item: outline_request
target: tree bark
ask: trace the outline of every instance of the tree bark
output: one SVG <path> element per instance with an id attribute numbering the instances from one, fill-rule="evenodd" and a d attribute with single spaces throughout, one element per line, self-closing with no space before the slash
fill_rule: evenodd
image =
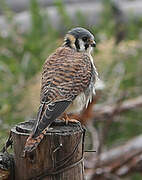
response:
<path id="1" fill-rule="evenodd" d="M 27 138 L 33 125 L 33 120 L 28 122 L 22 123 L 18 125 L 12 129 L 12 137 L 14 145 L 15 170 L 15 180 L 33 180 L 37 179 L 48 180 L 83 180 L 83 173 L 84 169 L 83 164 L 83 142 L 84 132 L 80 125 L 76 123 L 70 123 L 67 125 L 60 121 L 56 121 L 51 127 L 37 148 L 28 157 L 22 158 L 23 149 Z"/>

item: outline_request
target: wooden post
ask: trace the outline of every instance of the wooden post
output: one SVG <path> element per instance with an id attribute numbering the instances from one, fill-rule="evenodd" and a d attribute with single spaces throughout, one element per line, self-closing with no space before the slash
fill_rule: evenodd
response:
<path id="1" fill-rule="evenodd" d="M 10 176 L 9 178 L 10 172 L 5 170 L 0 169 L 0 180 L 10 180 Z"/>
<path id="2" fill-rule="evenodd" d="M 22 158 L 23 149 L 25 144 L 25 142 L 33 125 L 33 121 L 22 123 L 18 125 L 11 130 L 12 134 L 12 137 L 14 145 L 15 170 L 15 180 L 54 180 L 84 180 L 83 173 L 84 169 L 83 164 L 83 144 L 84 132 L 80 125 L 76 123 L 70 123 L 67 125 L 61 121 L 57 121 L 52 124 L 51 128 L 46 135 L 35 151 L 28 157 Z"/>

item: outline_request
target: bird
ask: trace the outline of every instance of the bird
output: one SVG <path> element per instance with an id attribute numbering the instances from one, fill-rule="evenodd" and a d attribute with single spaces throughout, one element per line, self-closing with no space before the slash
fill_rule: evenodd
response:
<path id="1" fill-rule="evenodd" d="M 67 32 L 67 34 L 65 35 L 63 44 L 59 47 L 48 57 L 43 66 L 42 73 L 41 81 L 40 104 L 35 123 L 31 133 L 27 139 L 23 152 L 25 157 L 29 153 L 36 149 L 39 144 L 48 130 L 50 126 L 56 119 L 60 117 L 67 122 L 69 121 L 73 122 L 77 120 L 73 119 L 69 119 L 69 114 L 77 113 L 81 111 L 84 107 L 87 107 L 89 102 L 91 102 L 92 98 L 95 93 L 95 83 L 98 78 L 98 74 L 92 55 L 92 50 L 96 45 L 95 39 L 93 34 L 88 30 L 84 28 L 80 27 L 75 27 Z"/>

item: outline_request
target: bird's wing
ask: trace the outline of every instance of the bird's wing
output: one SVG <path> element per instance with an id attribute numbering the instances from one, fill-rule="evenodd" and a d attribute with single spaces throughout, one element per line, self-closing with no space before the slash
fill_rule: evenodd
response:
<path id="1" fill-rule="evenodd" d="M 85 54 L 77 52 L 68 48 L 59 48 L 56 52 L 47 59 L 43 67 L 42 79 L 41 88 L 41 103 L 38 114 L 37 121 L 33 129 L 33 137 L 37 136 L 48 126 L 58 117 L 62 114 L 69 105 L 75 98 L 75 97 L 86 89 L 89 85 L 91 79 L 92 71 L 92 65 L 88 56 Z"/>
<path id="2" fill-rule="evenodd" d="M 40 100 L 41 102 L 37 116 L 37 119 L 31 134 L 28 138 L 25 145 L 24 152 L 23 156 L 32 151 L 36 148 L 43 138 L 49 125 L 58 117 L 60 116 L 74 99 L 89 86 L 93 72 L 92 64 L 88 55 L 84 53 L 80 53 L 73 50 L 69 48 L 62 47 L 62 48 L 57 49 L 57 51 L 47 59 L 43 67 L 42 79 L 41 86 L 41 96 Z"/>

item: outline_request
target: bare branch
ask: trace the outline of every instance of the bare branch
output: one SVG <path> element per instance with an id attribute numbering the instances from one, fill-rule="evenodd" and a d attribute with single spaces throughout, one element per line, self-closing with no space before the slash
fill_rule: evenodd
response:
<path id="1" fill-rule="evenodd" d="M 118 177 L 125 176 L 133 172 L 141 172 L 142 170 L 142 135 L 139 135 L 126 143 L 123 145 L 117 147 L 105 152 L 101 153 L 99 158 L 100 162 L 98 167 L 94 168 L 91 168 L 89 173 L 94 175 L 92 177 L 92 178 L 97 177 L 99 171 L 99 176 L 105 177 L 104 176 L 107 174 L 112 174 L 117 176 Z M 85 165 L 87 165 L 86 162 Z"/>
<path id="2" fill-rule="evenodd" d="M 117 103 L 112 105 L 101 106 L 97 108 L 97 107 L 94 108 L 94 112 L 93 114 L 95 118 L 95 120 L 98 120 L 98 118 L 100 122 L 101 119 L 104 120 L 104 117 L 109 117 L 113 115 L 115 112 L 115 115 L 125 111 L 130 110 L 134 108 L 142 106 L 142 95 L 140 96 L 139 96 L 135 98 L 123 101 L 120 105 L 119 103 L 119 107 Z"/>

